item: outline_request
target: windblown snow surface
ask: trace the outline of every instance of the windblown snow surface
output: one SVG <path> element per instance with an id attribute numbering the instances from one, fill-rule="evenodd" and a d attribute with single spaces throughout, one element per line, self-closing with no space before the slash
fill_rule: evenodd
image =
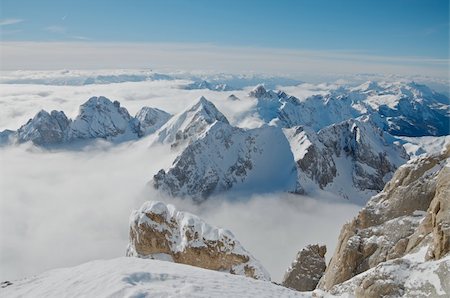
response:
<path id="1" fill-rule="evenodd" d="M 94 261 L 70 268 L 52 270 L 33 277 L 16 281 L 13 285 L 0 289 L 0 296 L 5 297 L 94 297 L 99 298 L 108 297 L 241 297 L 311 297 L 309 293 L 302 293 L 268 282 L 231 274 L 213 271 L 191 266 L 162 261 L 127 257 L 122 257 L 114 259 Z"/>

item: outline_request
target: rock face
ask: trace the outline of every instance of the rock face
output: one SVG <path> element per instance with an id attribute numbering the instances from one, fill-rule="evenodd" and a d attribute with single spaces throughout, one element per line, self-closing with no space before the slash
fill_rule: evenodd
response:
<path id="1" fill-rule="evenodd" d="M 127 251 L 127 256 L 134 256 L 144 258 L 153 258 L 163 260 L 170 260 L 176 262 L 218 271 L 223 271 L 263 280 L 270 280 L 269 274 L 249 252 L 245 250 L 230 231 L 211 226 L 192 214 L 175 210 L 174 205 L 166 205 L 161 202 L 150 201 L 144 204 L 140 209 L 133 212 L 130 218 L 130 241 Z"/>
<path id="2" fill-rule="evenodd" d="M 156 108 L 147 107 L 143 107 L 135 116 L 139 124 L 139 135 L 142 136 L 154 133 L 157 130 L 169 120 L 171 116 L 171 114 Z"/>
<path id="3" fill-rule="evenodd" d="M 371 121 L 369 117 L 361 117 L 357 119 L 352 119 L 323 128 L 317 133 L 310 129 L 302 126 L 286 129 L 284 131 L 290 143 L 298 167 L 299 183 L 307 189 L 309 184 L 317 185 L 321 188 L 342 196 L 353 201 L 364 202 L 371 196 L 382 190 L 385 184 L 392 176 L 397 167 L 406 162 L 408 156 L 403 147 L 394 142 L 393 137 L 377 128 Z"/>
<path id="4" fill-rule="evenodd" d="M 282 284 L 283 286 L 300 291 L 311 291 L 315 289 L 326 268 L 325 258 L 326 246 L 313 245 L 309 245 L 297 254 L 296 258 L 289 269 L 287 271 L 283 279 Z"/>
<path id="5" fill-rule="evenodd" d="M 217 194 L 228 190 L 247 193 L 278 191 L 290 191 L 294 192 L 297 188 L 295 162 L 287 140 L 279 128 L 265 126 L 261 128 L 246 130 L 234 127 L 224 122 L 216 121 L 200 138 L 190 144 L 178 157 L 168 171 L 160 170 L 153 178 L 153 186 L 173 196 L 191 197 L 198 201 L 204 200 L 213 194 Z"/>
<path id="6" fill-rule="evenodd" d="M 133 119 L 125 108 L 121 107 L 118 101 L 111 102 L 110 100 L 101 96 L 99 97 L 92 97 L 87 102 L 80 106 L 79 113 L 77 117 L 73 121 L 70 127 L 69 138 L 74 139 L 79 139 L 102 138 L 109 139 L 121 135 L 126 134 L 137 135 L 137 129 L 135 119 Z"/>
<path id="7" fill-rule="evenodd" d="M 354 220 L 344 226 L 339 237 L 337 248 L 318 287 L 330 291 L 335 294 L 344 293 L 351 293 L 361 297 L 373 297 L 402 295 L 421 291 L 426 295 L 438 295 L 442 292 L 449 291 L 450 279 L 448 272 L 450 265 L 449 249 L 450 245 L 450 206 L 449 202 L 450 182 L 450 145 L 437 155 L 420 157 L 409 162 L 398 169 L 394 176 L 381 193 L 373 197 Z M 425 275 L 433 275 L 445 286 L 436 286 L 431 277 L 426 279 Z M 421 274 L 425 274 L 420 282 L 411 282 Z M 418 272 L 415 276 L 412 272 Z"/>
<path id="8" fill-rule="evenodd" d="M 66 140 L 68 136 L 69 125 L 72 123 L 70 121 L 62 111 L 53 111 L 49 112 L 42 110 L 31 119 L 24 125 L 17 130 L 17 139 L 19 143 L 30 141 L 37 145 L 50 145 L 60 143 Z"/>
<path id="9" fill-rule="evenodd" d="M 202 96 L 200 99 L 187 109 L 171 118 L 161 129 L 157 131 L 157 137 L 155 141 L 157 143 L 171 144 L 172 148 L 182 149 L 198 138 L 213 125 L 216 121 L 229 124 L 227 118 L 216 108 L 214 104 Z"/>

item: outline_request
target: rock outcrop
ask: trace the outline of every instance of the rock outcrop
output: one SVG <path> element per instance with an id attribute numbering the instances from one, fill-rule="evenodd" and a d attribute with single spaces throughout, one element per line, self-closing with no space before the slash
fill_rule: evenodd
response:
<path id="1" fill-rule="evenodd" d="M 309 245 L 299 252 L 291 266 L 287 271 L 284 276 L 282 283 L 283 286 L 300 291 L 311 291 L 315 289 L 326 268 L 325 258 L 326 246 L 313 245 Z"/>
<path id="2" fill-rule="evenodd" d="M 439 154 L 420 157 L 409 162 L 398 169 L 393 177 L 380 194 L 373 197 L 354 220 L 344 226 L 339 237 L 338 245 L 322 279 L 319 283 L 318 288 L 330 291 L 334 294 L 350 293 L 360 297 L 396 296 L 414 293 L 437 296 L 449 291 L 450 279 L 448 272 L 450 265 L 449 249 L 450 245 L 450 181 L 450 145 Z M 419 277 L 419 282 L 412 282 Z M 433 279 L 440 283 L 438 286 Z"/>
<path id="3" fill-rule="evenodd" d="M 269 274 L 249 252 L 245 250 L 230 231 L 211 226 L 196 216 L 185 212 L 177 211 L 173 205 L 167 205 L 161 202 L 150 201 L 145 203 L 140 209 L 133 212 L 130 218 L 130 241 L 127 251 L 127 256 L 134 256 L 144 258 L 151 258 L 176 262 L 218 271 L 222 271 L 263 280 L 270 280 Z"/>

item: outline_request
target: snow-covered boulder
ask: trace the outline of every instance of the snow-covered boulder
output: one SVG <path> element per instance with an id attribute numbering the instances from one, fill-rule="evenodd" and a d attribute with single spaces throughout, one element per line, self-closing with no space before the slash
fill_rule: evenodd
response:
<path id="1" fill-rule="evenodd" d="M 177 211 L 174 206 L 155 201 L 150 201 L 143 204 L 141 208 L 132 212 L 130 219 L 130 241 L 127 251 L 127 256 L 133 256 L 173 261 L 177 263 L 181 263 L 203 268 L 236 274 L 263 280 L 270 280 L 270 276 L 262 266 L 236 239 L 230 231 L 211 226 L 200 218 L 187 212 Z"/>
<path id="2" fill-rule="evenodd" d="M 156 138 L 154 143 L 158 143 L 171 144 L 172 148 L 176 148 L 181 149 L 197 139 L 217 121 L 228 124 L 229 123 L 226 117 L 216 108 L 214 104 L 202 96 L 192 105 L 182 112 L 174 116 L 156 132 Z"/>
<path id="3" fill-rule="evenodd" d="M 113 102 L 105 97 L 101 96 L 99 97 L 92 97 L 86 102 L 80 106 L 79 113 L 70 125 L 69 136 L 70 139 L 84 139 L 99 138 L 112 139 L 119 136 L 123 138 L 134 138 L 137 134 L 137 124 L 135 119 L 131 117 L 126 109 L 120 106 L 118 101 Z"/>
<path id="4" fill-rule="evenodd" d="M 30 141 L 37 145 L 50 145 L 60 143 L 66 140 L 70 123 L 70 121 L 62 111 L 51 111 L 49 114 L 46 110 L 41 110 L 31 119 L 24 125 L 19 128 L 17 132 L 17 139 L 19 143 Z"/>
<path id="5" fill-rule="evenodd" d="M 309 245 L 300 251 L 291 265 L 288 269 L 284 276 L 282 283 L 283 286 L 300 291 L 311 291 L 315 289 L 326 268 L 325 258 L 326 246 L 321 246 L 317 245 Z"/>
<path id="6" fill-rule="evenodd" d="M 373 197 L 354 220 L 344 226 L 339 237 L 337 248 L 318 287 L 336 294 L 350 293 L 362 297 L 372 297 L 409 295 L 438 296 L 449 292 L 450 278 L 448 272 L 450 265 L 450 181 L 450 146 L 437 155 L 420 157 L 409 162 L 397 170 L 394 176 L 381 193 Z"/>
<path id="7" fill-rule="evenodd" d="M 296 192 L 299 188 L 296 182 L 296 168 L 294 159 L 288 142 L 280 128 L 265 126 L 256 129 L 246 130 L 234 127 L 224 122 L 217 121 L 195 141 L 190 144 L 177 158 L 168 170 L 161 170 L 153 177 L 153 184 L 155 188 L 163 191 L 173 196 L 191 197 L 198 201 L 204 200 L 213 194 L 218 194 L 228 190 L 247 193 L 282 191 Z"/>
<path id="8" fill-rule="evenodd" d="M 172 115 L 166 112 L 156 108 L 146 107 L 142 107 L 138 112 L 135 117 L 139 124 L 139 135 L 142 136 L 152 134 L 168 121 Z"/>

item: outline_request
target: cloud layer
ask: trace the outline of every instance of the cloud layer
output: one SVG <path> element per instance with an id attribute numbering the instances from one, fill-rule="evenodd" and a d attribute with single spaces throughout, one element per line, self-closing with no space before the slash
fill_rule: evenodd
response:
<path id="1" fill-rule="evenodd" d="M 319 74 L 338 73 L 373 73 L 407 75 L 418 74 L 447 78 L 449 60 L 423 57 L 399 57 L 377 56 L 365 53 L 346 51 L 323 51 L 268 48 L 234 47 L 227 47 L 210 44 L 118 43 L 76 42 L 2 42 L 2 70 L 33 69 L 83 69 L 106 68 L 148 68 L 168 70 L 220 70 L 224 72 L 247 72 L 251 71 L 278 74 L 286 74 L 313 73 Z"/>
<path id="2" fill-rule="evenodd" d="M 230 202 L 218 197 L 201 206 L 193 204 L 188 200 L 176 200 L 163 197 L 146 187 L 147 183 L 159 169 L 169 167 L 175 156 L 167 147 L 149 147 L 149 139 L 145 138 L 135 142 L 121 144 L 113 147 L 101 140 L 84 149 L 45 151 L 27 144 L 0 149 L 0 280 L 25 277 L 48 269 L 75 265 L 90 260 L 123 256 L 128 240 L 128 220 L 131 210 L 138 208 L 146 200 L 163 200 L 176 205 L 179 209 L 190 211 L 204 218 L 211 223 L 231 230 L 248 250 L 252 252 L 271 273 L 274 280 L 279 280 L 299 249 L 310 243 L 326 243 L 330 251 L 334 249 L 340 227 L 356 213 L 359 207 L 344 202 L 275 193 L 263 196 L 243 197 Z M 218 92 L 206 90 L 183 90 L 176 87 L 184 81 L 148 81 L 101 85 L 67 86 L 2 84 L 1 93 L 0 130 L 4 128 L 16 129 L 41 108 L 63 110 L 71 117 L 76 116 L 78 106 L 91 96 L 102 95 L 118 100 L 133 114 L 141 107 L 146 105 L 163 109 L 173 113 L 179 112 L 201 95 L 211 99 L 233 124 L 248 126 L 256 125 L 251 115 L 242 115 L 241 111 L 250 110 L 255 103 L 253 99 L 244 97 L 248 90 L 228 92 Z M 303 96 L 310 95 L 312 86 L 307 85 L 298 89 L 296 95 Z M 242 100 L 231 103 L 226 97 L 233 92 Z"/>
<path id="3" fill-rule="evenodd" d="M 146 200 L 162 200 L 176 205 L 179 209 L 190 211 L 204 218 L 211 223 L 231 230 L 248 250 L 268 268 L 274 280 L 279 281 L 298 250 L 311 243 L 326 243 L 330 251 L 334 249 L 341 225 L 355 215 L 359 207 L 339 201 L 329 201 L 277 193 L 272 195 L 237 198 L 233 203 L 216 197 L 200 207 L 187 200 L 178 200 L 162 197 L 144 186 L 159 168 L 169 166 L 174 157 L 167 153 L 167 148 L 149 148 L 146 139 L 136 143 L 121 145 L 113 148 L 101 142 L 90 148 L 80 151 L 45 152 L 28 145 L 1 149 L 0 210 L 0 280 L 24 277 L 52 268 L 71 266 L 90 260 L 116 257 L 124 255 L 128 239 L 128 219 L 132 209 L 138 208 Z"/>

